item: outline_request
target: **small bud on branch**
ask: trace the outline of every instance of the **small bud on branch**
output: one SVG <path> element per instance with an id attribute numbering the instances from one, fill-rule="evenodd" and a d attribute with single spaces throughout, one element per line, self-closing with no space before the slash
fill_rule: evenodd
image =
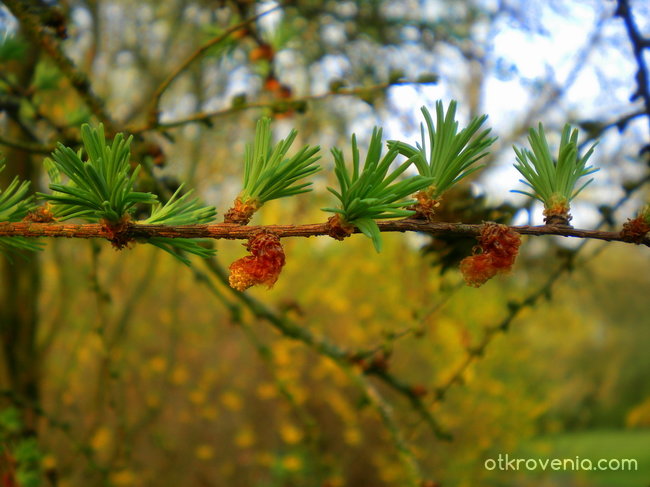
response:
<path id="1" fill-rule="evenodd" d="M 262 231 L 250 238 L 246 246 L 251 255 L 241 258 L 231 264 L 229 268 L 230 272 L 229 283 L 232 288 L 243 291 L 254 285 L 264 284 L 271 288 L 276 282 L 285 263 L 285 256 L 279 237 L 268 231 Z"/>
<path id="2" fill-rule="evenodd" d="M 509 272 L 515 261 L 521 241 L 520 236 L 507 226 L 493 223 L 485 223 L 479 238 L 479 244 L 475 249 L 476 254 L 466 258 L 460 263 L 460 269 L 467 284 L 474 287 L 479 287 L 497 274 Z"/>

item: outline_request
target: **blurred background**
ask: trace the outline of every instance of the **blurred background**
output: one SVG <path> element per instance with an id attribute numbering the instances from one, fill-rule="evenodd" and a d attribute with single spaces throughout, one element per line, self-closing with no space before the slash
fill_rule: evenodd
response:
<path id="1" fill-rule="evenodd" d="M 325 237 L 283 240 L 288 262 L 275 288 L 237 293 L 224 283 L 224 268 L 246 253 L 239 241 L 216 241 L 217 259 L 186 266 L 145 245 L 117 252 L 106 242 L 50 240 L 42 253 L 27 260 L 2 261 L 0 289 L 0 469 L 2 486 L 413 486 L 415 477 L 428 486 L 650 486 L 650 341 L 648 249 L 626 244 L 543 237 L 525 237 L 514 272 L 476 289 L 465 286 L 456 265 L 477 243 L 472 239 L 385 234 L 385 249 L 377 255 L 368 239 L 356 235 L 341 243 Z M 332 146 L 348 149 L 352 131 L 364 148 L 374 125 L 383 126 L 385 138 L 419 141 L 420 106 L 458 99 L 461 125 L 483 112 L 498 139 L 482 170 L 443 200 L 439 220 L 542 224 L 541 207 L 510 189 L 521 189 L 511 146 L 524 144 L 528 128 L 542 121 L 554 145 L 565 122 L 580 128 L 584 145 L 600 140 L 591 162 L 602 169 L 572 207 L 576 228 L 618 228 L 648 200 L 649 125 L 648 49 L 635 56 L 628 19 L 646 39 L 650 38 L 650 7 L 646 1 L 548 0 L 390 0 L 257 2 L 194 0 L 142 1 L 100 0 L 50 2 L 29 0 L 0 2 L 0 148 L 7 162 L 2 185 L 18 174 L 40 190 L 48 188 L 42 161 L 58 141 L 77 147 L 81 122 L 104 122 L 110 131 L 134 133 L 133 160 L 145 166 L 139 185 L 166 198 L 184 181 L 223 216 L 240 190 L 244 145 L 252 140 L 256 119 L 269 114 L 278 140 L 296 127 L 298 144 L 320 144 L 323 170 L 314 179 L 314 192 L 269 203 L 254 217 L 253 224 L 322 223 L 333 198 L 324 188 L 334 184 Z M 507 471 L 485 469 L 485 461 L 500 455 L 522 458 L 636 459 L 636 471 Z M 257 15 L 257 19 L 228 37 L 225 30 Z"/>

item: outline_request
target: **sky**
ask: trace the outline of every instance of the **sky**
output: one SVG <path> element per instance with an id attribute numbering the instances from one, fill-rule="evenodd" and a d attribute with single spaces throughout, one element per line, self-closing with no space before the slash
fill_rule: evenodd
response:
<path id="1" fill-rule="evenodd" d="M 636 65 L 630 55 L 622 21 L 610 18 L 615 2 L 573 1 L 562 2 L 562 11 L 558 12 L 541 2 L 535 2 L 539 31 L 518 28 L 505 20 L 498 26 L 491 40 L 490 57 L 496 69 L 489 71 L 482 98 L 482 111 L 489 115 L 488 124 L 497 135 L 509 132 L 521 119 L 522 110 L 536 102 L 531 86 L 537 80 L 551 75 L 556 85 L 564 90 L 560 109 L 546 114 L 546 126 L 555 126 L 557 132 L 547 130 L 553 148 L 553 138 L 557 139 L 568 114 L 576 120 L 602 119 L 610 120 L 630 111 L 629 98 L 635 88 L 634 81 Z M 613 153 L 619 154 L 621 141 L 616 131 L 609 131 L 601 139 L 592 160 L 601 170 L 595 176 L 595 181 L 573 205 L 574 225 L 588 227 L 596 224 L 601 217 L 593 203 L 613 203 L 622 196 L 622 191 L 613 191 L 609 183 L 619 184 L 626 178 L 635 177 L 640 169 L 638 164 L 610 163 Z M 488 201 L 495 203 L 507 200 L 520 205 L 527 197 L 509 191 L 513 189 L 525 189 L 514 166 L 515 152 L 505 147 L 496 164 L 479 181 L 475 191 L 488 194 Z M 459 81 L 452 64 L 443 75 L 447 82 L 424 87 L 402 86 L 391 89 L 392 106 L 410 107 L 408 118 L 420 119 L 419 106 L 432 107 L 436 99 L 448 100 L 459 97 L 452 89 Z M 398 116 L 386 121 L 387 137 L 418 141 L 418 134 L 408 130 Z M 640 120 L 630 127 L 630 139 L 648 141 L 647 122 Z M 536 205 L 532 223 L 540 223 L 543 218 L 541 205 Z M 521 212 L 515 223 L 529 223 L 529 214 Z M 639 20 L 639 26 L 648 27 L 647 17 Z M 590 48 L 595 39 L 603 39 L 602 43 Z M 627 144 L 631 147 L 640 148 L 640 143 Z M 600 21 L 604 25 L 596 38 Z M 458 112 L 463 116 L 461 99 Z M 633 157 L 634 151 L 628 151 L 627 157 Z M 520 139 L 518 147 L 526 142 Z"/>

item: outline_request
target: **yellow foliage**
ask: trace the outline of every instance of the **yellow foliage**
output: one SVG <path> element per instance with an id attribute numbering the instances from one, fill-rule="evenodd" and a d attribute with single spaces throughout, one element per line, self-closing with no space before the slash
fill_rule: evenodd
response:
<path id="1" fill-rule="evenodd" d="M 206 399 L 206 392 L 200 389 L 193 389 L 189 394 L 189 399 L 192 404 L 197 405 L 201 405 L 205 403 Z"/>
<path id="2" fill-rule="evenodd" d="M 161 401 L 160 396 L 155 393 L 148 393 L 145 400 L 146 404 L 149 408 L 156 408 L 160 406 L 161 405 Z"/>
<path id="3" fill-rule="evenodd" d="M 57 467 L 57 463 L 56 459 L 53 455 L 49 454 L 47 454 L 42 458 L 41 463 L 42 466 L 44 470 L 51 470 L 56 468 Z"/>
<path id="4" fill-rule="evenodd" d="M 160 373 L 164 372 L 167 367 L 167 361 L 164 357 L 160 356 L 154 356 L 149 361 L 149 368 L 152 372 L 156 373 Z"/>
<path id="5" fill-rule="evenodd" d="M 221 403 L 228 409 L 234 411 L 239 411 L 243 406 L 243 401 L 241 396 L 237 393 L 231 390 L 232 391 L 227 391 L 221 394 L 220 399 Z"/>
<path id="6" fill-rule="evenodd" d="M 205 461 L 210 460 L 214 457 L 214 449 L 211 445 L 207 444 L 201 444 L 196 447 L 194 452 L 197 459 Z"/>
<path id="7" fill-rule="evenodd" d="M 650 397 L 648 397 L 635 407 L 630 410 L 627 415 L 626 420 L 626 425 L 629 427 L 650 427 Z"/>
<path id="8" fill-rule="evenodd" d="M 137 481 L 137 477 L 133 471 L 126 469 L 112 473 L 110 477 L 112 484 L 118 487 L 129 487 L 135 485 Z"/>
<path id="9" fill-rule="evenodd" d="M 292 472 L 296 472 L 302 468 L 302 460 L 296 455 L 286 455 L 282 460 L 282 467 L 286 470 Z"/>
<path id="10" fill-rule="evenodd" d="M 235 437 L 235 443 L 238 447 L 243 448 L 249 448 L 255 444 L 255 435 L 253 431 L 250 427 L 244 427 L 239 431 Z"/>
<path id="11" fill-rule="evenodd" d="M 294 444 L 298 443 L 302 440 L 303 436 L 302 431 L 294 425 L 290 423 L 285 423 L 280 426 L 279 432 L 282 439 L 285 443 L 290 444 Z"/>
<path id="12" fill-rule="evenodd" d="M 256 390 L 257 394 L 260 399 L 271 399 L 277 397 L 278 393 L 277 388 L 273 383 L 263 382 L 258 385 Z"/>
<path id="13" fill-rule="evenodd" d="M 113 438 L 113 434 L 112 430 L 105 426 L 101 426 L 103 427 L 98 428 L 90 441 L 90 444 L 94 450 L 98 451 L 102 451 L 107 449 L 112 443 Z"/>
<path id="14" fill-rule="evenodd" d="M 354 446 L 361 444 L 362 440 L 362 435 L 361 431 L 357 428 L 351 427 L 347 427 L 344 432 L 344 439 L 345 443 L 349 445 Z"/>
<path id="15" fill-rule="evenodd" d="M 207 405 L 201 409 L 201 417 L 202 417 L 207 420 L 212 421 L 216 420 L 218 416 L 218 410 L 215 406 L 211 405 Z"/>
<path id="16" fill-rule="evenodd" d="M 189 377 L 189 372 L 186 367 L 181 365 L 174 368 L 171 374 L 170 379 L 171 383 L 177 386 L 183 385 L 188 381 Z"/>

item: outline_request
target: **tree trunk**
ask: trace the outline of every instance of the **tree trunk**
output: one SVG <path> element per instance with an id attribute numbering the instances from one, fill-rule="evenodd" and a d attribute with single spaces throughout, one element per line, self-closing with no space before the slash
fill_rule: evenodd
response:
<path id="1" fill-rule="evenodd" d="M 4 256 L 0 257 L 0 388 L 8 392 L 21 404 L 25 429 L 29 433 L 36 431 L 36 420 L 35 407 L 39 401 L 40 358 L 37 351 L 38 307 L 38 299 L 40 287 L 40 272 L 38 255 L 34 253 L 27 256 L 28 260 L 14 256 L 12 262 Z M 17 149 L 11 149 L 5 152 L 6 168 L 0 175 L 0 185 L 4 189 L 17 174 L 22 180 L 31 180 L 33 190 L 38 173 L 35 169 L 30 153 Z M 13 70 L 18 86 L 27 87 L 31 85 L 39 53 L 39 49 L 33 46 L 27 49 L 25 57 L 17 64 Z M 24 140 L 27 135 L 22 127 L 13 120 L 12 114 L 8 114 L 6 137 L 15 140 Z"/>

